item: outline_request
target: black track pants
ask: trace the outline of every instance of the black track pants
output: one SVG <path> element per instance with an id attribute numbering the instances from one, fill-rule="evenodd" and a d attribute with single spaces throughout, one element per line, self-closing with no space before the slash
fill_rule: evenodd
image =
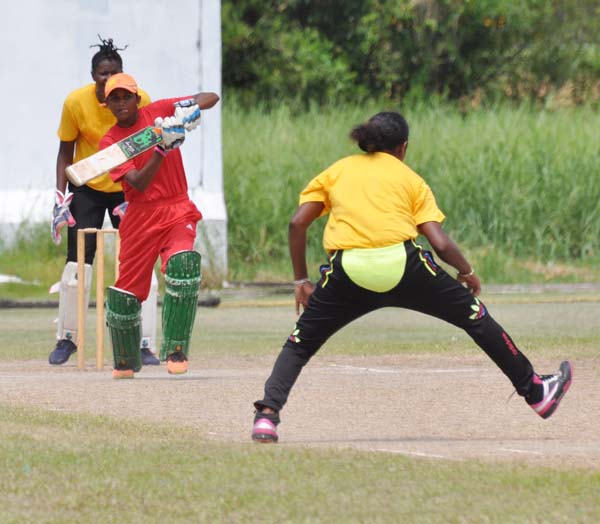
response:
<path id="1" fill-rule="evenodd" d="M 255 403 L 256 408 L 267 407 L 279 411 L 286 403 L 290 392 L 302 369 L 309 360 L 334 333 L 352 321 L 372 311 L 385 307 L 400 307 L 431 315 L 465 330 L 496 364 L 509 379 L 522 397 L 528 393 L 533 375 L 532 365 L 504 330 L 491 316 L 482 302 L 436 264 L 430 252 L 423 250 L 417 245 L 408 240 L 405 244 L 407 255 L 405 272 L 398 285 L 389 291 L 381 293 L 371 291 L 357 285 L 348 276 L 342 266 L 343 252 L 339 251 L 330 258 L 330 266 L 322 267 L 322 276 L 306 308 L 298 320 L 294 330 L 285 343 L 274 365 L 271 375 L 266 382 L 264 398 Z"/>
<path id="2" fill-rule="evenodd" d="M 70 210 L 76 222 L 75 226 L 68 229 L 68 239 L 67 262 L 77 262 L 77 230 L 85 228 L 102 228 L 105 216 L 108 211 L 110 220 L 114 228 L 118 228 L 120 221 L 120 217 L 112 215 L 113 209 L 124 201 L 124 196 L 122 192 L 107 193 L 94 190 L 87 186 L 75 187 L 70 185 L 69 189 L 75 194 L 70 206 Z M 96 250 L 96 235 L 86 235 L 85 264 L 92 264 Z"/>

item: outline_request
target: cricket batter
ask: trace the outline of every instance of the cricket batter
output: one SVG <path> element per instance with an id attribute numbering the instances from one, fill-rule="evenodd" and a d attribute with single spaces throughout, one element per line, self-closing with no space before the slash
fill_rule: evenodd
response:
<path id="1" fill-rule="evenodd" d="M 392 111 L 375 114 L 368 122 L 353 128 L 351 137 L 364 153 L 342 158 L 313 179 L 300 194 L 300 205 L 289 224 L 289 240 L 294 276 L 296 311 L 303 305 L 304 310 L 284 345 L 264 388 L 264 397 L 254 403 L 256 409 L 252 438 L 260 442 L 276 442 L 280 411 L 286 403 L 291 389 L 308 361 L 334 333 L 355 319 L 383 307 L 400 307 L 431 315 L 463 329 L 496 364 L 531 408 L 544 419 L 553 414 L 571 383 L 572 371 L 569 361 L 563 361 L 557 374 L 539 375 L 505 330 L 493 318 L 478 297 L 482 285 L 474 269 L 440 225 L 446 216 L 438 209 L 433 193 L 424 180 L 404 163 L 408 144 L 409 128 L 403 116 Z M 323 237 L 324 248 L 329 254 L 329 264 L 322 267 L 321 278 L 315 286 L 308 277 L 305 255 L 307 229 L 319 216 L 329 214 Z M 432 254 L 415 242 L 419 234 L 424 235 L 440 259 L 457 270 L 457 278 L 453 278 L 438 265 Z"/>
<path id="2" fill-rule="evenodd" d="M 155 260 L 160 256 L 166 285 L 162 314 L 163 338 L 160 353 L 161 360 L 166 361 L 169 374 L 187 373 L 189 346 L 196 310 L 201 277 L 200 254 L 193 250 L 197 223 L 203 217 L 189 197 L 187 182 L 179 147 L 185 138 L 185 132 L 194 129 L 199 123 L 201 111 L 212 107 L 220 100 L 215 93 L 200 93 L 193 96 L 160 100 L 140 108 L 140 94 L 135 78 L 120 72 L 108 79 L 105 88 L 106 105 L 118 121 L 99 142 L 101 150 L 148 126 L 163 127 L 163 147 L 158 146 L 128 161 L 110 172 L 111 180 L 122 183 L 128 207 L 120 226 L 121 244 L 119 277 L 115 285 L 107 289 L 106 313 L 114 354 L 113 378 L 132 378 L 141 367 L 139 348 L 141 304 L 148 295 Z"/>
<path id="3" fill-rule="evenodd" d="M 120 182 L 115 182 L 106 174 L 81 187 L 70 185 L 68 190 L 65 167 L 97 152 L 100 139 L 115 123 L 115 117 L 105 105 L 105 83 L 112 75 L 122 72 L 122 59 L 112 40 L 100 39 L 101 43 L 92 47 L 100 48 L 91 59 L 91 74 L 94 82 L 76 90 L 69 94 L 64 102 L 58 135 L 60 140 L 56 169 L 56 199 L 51 227 L 52 240 L 58 245 L 61 241 L 60 229 L 68 224 L 68 243 L 66 264 L 59 285 L 59 311 L 56 346 L 49 356 L 49 364 L 54 365 L 64 364 L 76 350 L 77 329 L 77 232 L 79 228 L 101 228 L 107 211 L 113 227 L 118 228 L 124 209 L 124 197 Z M 144 304 L 143 319 L 143 336 L 141 340 L 141 357 L 144 365 L 158 365 L 159 361 L 152 352 L 156 349 L 157 279 L 153 276 L 150 296 Z M 96 251 L 96 236 L 90 235 L 86 238 L 85 264 L 85 275 L 86 311 L 89 304 L 93 261 Z M 140 89 L 140 105 L 145 106 L 151 102 L 147 93 Z"/>

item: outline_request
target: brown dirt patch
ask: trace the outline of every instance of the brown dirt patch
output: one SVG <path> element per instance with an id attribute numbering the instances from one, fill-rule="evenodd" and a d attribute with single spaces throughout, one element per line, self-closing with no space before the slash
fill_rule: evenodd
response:
<path id="1" fill-rule="evenodd" d="M 303 372 L 282 415 L 279 445 L 346 448 L 449 460 L 514 461 L 557 467 L 600 468 L 600 361 L 588 359 L 574 362 L 574 383 L 556 414 L 547 421 L 538 418 L 517 395 L 509 401 L 511 387 L 507 380 L 485 357 L 405 356 L 378 357 L 316 357 Z M 30 406 L 57 412 L 98 414 L 193 427 L 202 438 L 227 442 L 248 442 L 252 418 L 252 401 L 262 396 L 262 387 L 271 369 L 273 358 L 200 358 L 192 359 L 190 373 L 180 377 L 169 377 L 164 366 L 144 368 L 132 381 L 116 381 L 111 378 L 110 369 L 77 371 L 74 360 L 57 369 L 42 361 L 0 362 L 0 397 L 3 403 Z M 535 362 L 543 373 L 556 369 L 557 362 Z"/>

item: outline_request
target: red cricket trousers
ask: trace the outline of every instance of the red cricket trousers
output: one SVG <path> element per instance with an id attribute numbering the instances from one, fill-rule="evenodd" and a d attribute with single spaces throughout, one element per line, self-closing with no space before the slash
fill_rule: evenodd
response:
<path id="1" fill-rule="evenodd" d="M 197 222 L 202 219 L 202 215 L 186 193 L 172 198 L 149 202 L 130 202 L 120 225 L 121 247 L 119 259 L 119 277 L 114 287 L 133 293 L 141 302 L 146 299 L 149 292 L 154 264 L 160 255 L 161 261 L 161 271 L 165 272 L 167 262 L 173 254 L 183 251 L 193 250 L 196 236 Z"/>

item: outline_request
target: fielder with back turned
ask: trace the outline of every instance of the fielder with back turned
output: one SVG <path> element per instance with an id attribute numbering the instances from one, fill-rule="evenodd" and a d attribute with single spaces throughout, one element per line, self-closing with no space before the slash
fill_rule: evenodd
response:
<path id="1" fill-rule="evenodd" d="M 480 298 L 481 283 L 472 266 L 440 225 L 445 219 L 428 184 L 404 162 L 408 146 L 409 128 L 403 116 L 396 112 L 381 112 L 354 128 L 350 135 L 364 153 L 351 155 L 337 161 L 310 181 L 300 196 L 300 204 L 289 224 L 289 244 L 295 280 L 294 284 L 297 314 L 302 306 L 304 310 L 284 345 L 265 384 L 263 398 L 253 403 L 256 408 L 252 439 L 259 442 L 277 442 L 280 414 L 303 368 L 332 335 L 356 319 L 384 307 L 404 308 L 433 316 L 464 330 L 510 380 L 516 391 L 538 415 L 546 419 L 554 413 L 572 381 L 572 368 L 569 361 L 563 361 L 555 374 L 540 375 L 510 336 L 492 317 Z M 314 221 L 325 214 L 329 216 L 323 235 L 323 245 L 329 256 L 329 263 L 321 267 L 321 279 L 315 286 L 308 277 L 306 259 L 307 230 Z M 436 262 L 433 254 L 416 242 L 419 234 L 425 237 L 439 258 L 458 272 L 455 279 Z M 319 416 L 327 417 L 317 405 L 313 407 L 316 432 Z"/>
<path id="2" fill-rule="evenodd" d="M 106 315 L 114 353 L 114 378 L 132 378 L 141 367 L 139 349 L 141 303 L 148 295 L 154 262 L 160 255 L 166 286 L 162 315 L 162 339 L 160 359 L 167 362 L 167 371 L 172 374 L 186 373 L 188 366 L 189 343 L 194 322 L 201 277 L 200 254 L 193 250 L 196 234 L 196 224 L 203 216 L 189 198 L 187 182 L 179 147 L 185 139 L 185 131 L 191 131 L 199 124 L 200 110 L 211 108 L 220 100 L 215 93 L 200 93 L 193 96 L 160 100 L 142 108 L 138 107 L 139 96 L 136 80 L 129 75 L 121 73 L 110 77 L 105 86 L 106 105 L 117 119 L 117 124 L 110 129 L 100 142 L 100 149 L 107 148 L 139 130 L 153 125 L 162 129 L 163 141 L 156 147 L 129 160 L 110 172 L 113 181 L 121 181 L 128 207 L 120 226 L 121 244 L 119 277 L 114 286 L 107 288 Z"/>

